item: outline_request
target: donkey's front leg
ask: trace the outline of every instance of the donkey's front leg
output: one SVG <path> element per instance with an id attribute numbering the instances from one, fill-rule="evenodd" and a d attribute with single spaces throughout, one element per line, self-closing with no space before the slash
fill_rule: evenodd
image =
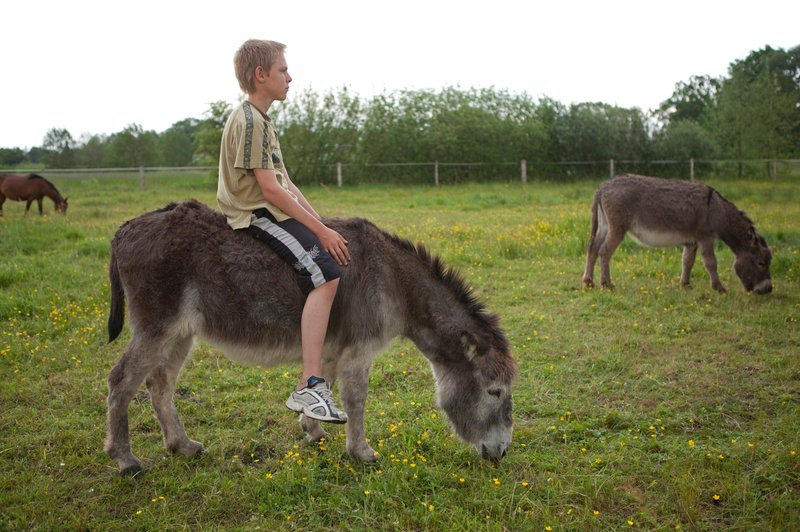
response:
<path id="1" fill-rule="evenodd" d="M 340 367 L 339 375 L 341 380 L 340 393 L 343 405 L 348 417 L 348 421 L 346 425 L 346 443 L 348 454 L 359 461 L 375 461 L 379 455 L 366 441 L 364 422 L 365 407 L 369 381 L 369 363 L 363 360 L 356 364 Z"/>
<path id="2" fill-rule="evenodd" d="M 710 277 L 713 289 L 721 293 L 727 292 L 719 277 L 717 270 L 717 261 L 714 250 L 714 238 L 698 242 L 704 265 Z"/>

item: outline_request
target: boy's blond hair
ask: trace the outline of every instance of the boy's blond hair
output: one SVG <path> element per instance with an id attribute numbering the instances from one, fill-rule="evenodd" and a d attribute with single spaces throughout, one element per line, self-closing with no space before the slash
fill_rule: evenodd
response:
<path id="1" fill-rule="evenodd" d="M 234 58 L 235 73 L 241 89 L 247 94 L 251 94 L 255 92 L 255 84 L 254 80 L 255 68 L 259 66 L 263 68 L 269 73 L 272 66 L 287 47 L 283 44 L 275 41 L 251 39 L 245 42 L 236 52 Z"/>

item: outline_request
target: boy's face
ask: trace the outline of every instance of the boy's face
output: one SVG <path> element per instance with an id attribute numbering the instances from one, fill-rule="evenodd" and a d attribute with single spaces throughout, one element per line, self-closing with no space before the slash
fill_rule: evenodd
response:
<path id="1" fill-rule="evenodd" d="M 288 72 L 288 66 L 282 53 L 272 66 L 266 77 L 265 88 L 267 92 L 272 100 L 281 101 L 286 99 L 290 84 L 292 79 Z"/>

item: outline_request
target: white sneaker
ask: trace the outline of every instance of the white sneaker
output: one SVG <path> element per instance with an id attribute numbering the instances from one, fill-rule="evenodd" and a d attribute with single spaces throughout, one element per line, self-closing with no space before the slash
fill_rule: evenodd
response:
<path id="1" fill-rule="evenodd" d="M 338 408 L 333 398 L 332 393 L 328 385 L 324 379 L 316 376 L 310 376 L 307 382 L 307 386 L 299 391 L 294 391 L 286 401 L 286 406 L 290 409 L 296 412 L 301 412 L 308 417 L 316 420 L 337 423 L 344 423 L 348 420 L 346 413 Z"/>

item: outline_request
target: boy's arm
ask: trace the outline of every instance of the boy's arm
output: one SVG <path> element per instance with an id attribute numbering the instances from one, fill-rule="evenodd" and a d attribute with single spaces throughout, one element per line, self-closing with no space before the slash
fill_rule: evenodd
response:
<path id="1" fill-rule="evenodd" d="M 309 212 L 318 219 L 321 219 L 321 217 L 315 210 L 310 203 L 304 196 L 300 190 L 293 182 L 289 177 L 284 167 L 281 171 L 287 181 L 289 189 L 293 192 L 298 199 L 298 202 Z"/>
<path id="2" fill-rule="evenodd" d="M 313 232 L 325 249 L 340 266 L 348 264 L 350 260 L 349 251 L 347 247 L 347 242 L 342 235 L 324 225 L 313 210 L 309 210 L 293 199 L 279 184 L 274 170 L 268 169 L 254 169 L 255 176 L 264 197 L 270 204 L 274 205 L 288 215 L 304 225 Z"/>

